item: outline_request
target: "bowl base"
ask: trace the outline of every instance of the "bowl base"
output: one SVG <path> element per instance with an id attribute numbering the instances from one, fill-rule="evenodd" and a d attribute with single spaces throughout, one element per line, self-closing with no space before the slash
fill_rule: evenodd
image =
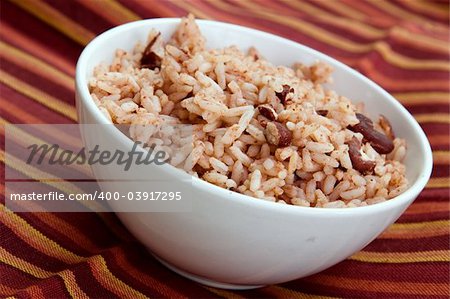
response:
<path id="1" fill-rule="evenodd" d="M 195 275 L 180 269 L 173 265 L 165 261 L 159 257 L 152 253 L 153 256 L 162 264 L 174 272 L 182 276 L 199 283 L 204 285 L 213 287 L 217 288 L 235 290 L 245 290 L 259 288 L 265 285 L 246 285 L 234 284 L 219 282 L 210 279 Z"/>

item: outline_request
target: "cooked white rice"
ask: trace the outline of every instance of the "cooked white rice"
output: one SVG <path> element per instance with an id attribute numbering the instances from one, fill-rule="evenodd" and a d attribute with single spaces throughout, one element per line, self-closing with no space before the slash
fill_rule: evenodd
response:
<path id="1" fill-rule="evenodd" d="M 401 162 L 407 152 L 404 139 L 395 138 L 388 122 L 384 117 L 374 124 L 374 128 L 386 138 L 390 138 L 394 149 L 386 154 L 378 154 L 377 143 L 353 128 L 361 122 L 356 113 L 362 113 L 363 105 L 355 105 L 348 99 L 324 88 L 321 84 L 329 81 L 330 67 L 321 62 L 308 66 L 298 63 L 290 67 L 276 66 L 268 62 L 252 47 L 246 54 L 234 46 L 218 49 L 205 49 L 205 42 L 192 16 L 185 17 L 170 40 L 166 44 L 156 30 L 150 31 L 147 44 L 137 43 L 133 51 L 117 50 L 113 63 L 98 65 L 88 84 L 93 100 L 112 123 L 131 125 L 131 137 L 168 153 L 172 164 L 213 184 L 264 200 L 301 206 L 338 208 L 364 206 L 388 200 L 402 193 L 408 186 L 404 166 Z M 348 151 L 351 145 L 356 151 Z"/>

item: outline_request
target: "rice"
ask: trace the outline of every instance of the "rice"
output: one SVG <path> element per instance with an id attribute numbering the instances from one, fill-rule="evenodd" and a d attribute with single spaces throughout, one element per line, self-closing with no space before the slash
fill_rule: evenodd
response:
<path id="1" fill-rule="evenodd" d="M 264 59 L 254 47 L 246 53 L 234 46 L 217 49 L 206 49 L 205 42 L 191 14 L 183 20 L 169 41 L 165 42 L 159 32 L 151 30 L 146 44 L 138 43 L 132 51 L 118 50 L 111 65 L 101 64 L 95 68 L 93 77 L 89 81 L 89 87 L 93 100 L 105 116 L 113 123 L 130 125 L 130 137 L 152 147 L 166 151 L 170 163 L 207 182 L 263 200 L 306 207 L 334 208 L 359 207 L 386 201 L 404 192 L 408 187 L 403 160 L 407 152 L 406 140 L 395 137 L 387 119 L 383 116 L 377 123 L 363 115 L 363 104 L 355 105 L 347 98 L 325 88 L 322 84 L 330 81 L 331 67 L 321 62 L 308 66 L 297 62 L 291 67 L 273 65 Z M 376 131 L 383 135 L 382 141 L 371 138 L 370 133 Z"/>

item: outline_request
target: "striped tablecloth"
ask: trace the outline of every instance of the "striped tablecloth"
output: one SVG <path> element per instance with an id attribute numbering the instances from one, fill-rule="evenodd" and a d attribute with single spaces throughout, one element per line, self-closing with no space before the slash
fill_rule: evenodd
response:
<path id="1" fill-rule="evenodd" d="M 299 42 L 326 53 L 362 72 L 393 94 L 416 118 L 427 134 L 433 148 L 434 160 L 433 177 L 421 195 L 399 220 L 370 245 L 347 260 L 319 274 L 287 283 L 254 290 L 234 292 L 205 287 L 176 275 L 157 262 L 128 233 L 113 214 L 77 213 L 13 213 L 4 207 L 4 188 L 0 188 L 2 197 L 0 208 L 0 296 L 43 298 L 88 297 L 165 297 L 169 298 L 252 297 L 323 297 L 444 298 L 449 297 L 449 72 L 449 1 L 364 1 L 354 0 L 332 1 L 207 1 L 82 0 L 78 1 L 42 0 L 1 0 L 1 7 L 1 90 L 1 123 L 73 123 L 77 122 L 74 104 L 74 83 L 75 63 L 84 46 L 97 34 L 119 24 L 144 18 L 185 16 L 190 11 L 199 18 L 220 20 L 268 31 Z M 26 176 L 31 176 L 34 170 L 16 165 L 10 165 Z M 4 169 L 5 155 L 2 140 L 1 164 Z"/>

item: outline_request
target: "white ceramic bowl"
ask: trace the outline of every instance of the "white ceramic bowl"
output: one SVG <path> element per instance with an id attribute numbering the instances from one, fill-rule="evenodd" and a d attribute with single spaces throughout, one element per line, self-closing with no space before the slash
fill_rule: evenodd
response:
<path id="1" fill-rule="evenodd" d="M 432 169 L 432 156 L 428 140 L 419 125 L 401 104 L 380 87 L 362 75 L 341 63 L 321 53 L 289 40 L 259 31 L 225 23 L 199 20 L 198 24 L 207 40 L 208 47 L 218 48 L 235 44 L 244 50 L 253 45 L 270 61 L 276 64 L 290 65 L 295 62 L 311 63 L 318 59 L 334 66 L 334 83 L 331 88 L 353 100 L 363 101 L 372 117 L 382 113 L 390 120 L 397 135 L 407 140 L 408 150 L 405 162 L 410 186 L 408 190 L 394 199 L 373 206 L 345 209 L 320 209 L 284 205 L 258 200 L 223 189 L 198 179 L 193 179 L 194 198 L 192 213 L 117 213 L 125 226 L 158 258 L 171 269 L 185 276 L 208 285 L 225 288 L 242 289 L 284 282 L 317 273 L 343 260 L 364 247 L 394 222 L 415 199 L 427 183 Z M 180 19 L 150 19 L 127 24 L 111 29 L 97 37 L 85 48 L 77 64 L 76 79 L 77 108 L 80 123 L 107 123 L 91 99 L 87 87 L 87 80 L 92 74 L 93 67 L 102 61 L 110 62 L 116 48 L 131 49 L 138 40 L 145 41 L 150 28 L 157 28 L 166 40 L 176 28 Z M 84 135 L 99 140 L 112 148 L 118 145 L 131 147 L 131 141 L 114 130 L 105 131 L 105 136 L 99 139 L 88 130 L 84 130 Z M 176 171 L 170 165 L 157 169 L 177 181 Z M 128 175 L 120 168 L 116 169 L 119 174 Z M 94 169 L 97 175 L 101 175 L 101 170 Z"/>

